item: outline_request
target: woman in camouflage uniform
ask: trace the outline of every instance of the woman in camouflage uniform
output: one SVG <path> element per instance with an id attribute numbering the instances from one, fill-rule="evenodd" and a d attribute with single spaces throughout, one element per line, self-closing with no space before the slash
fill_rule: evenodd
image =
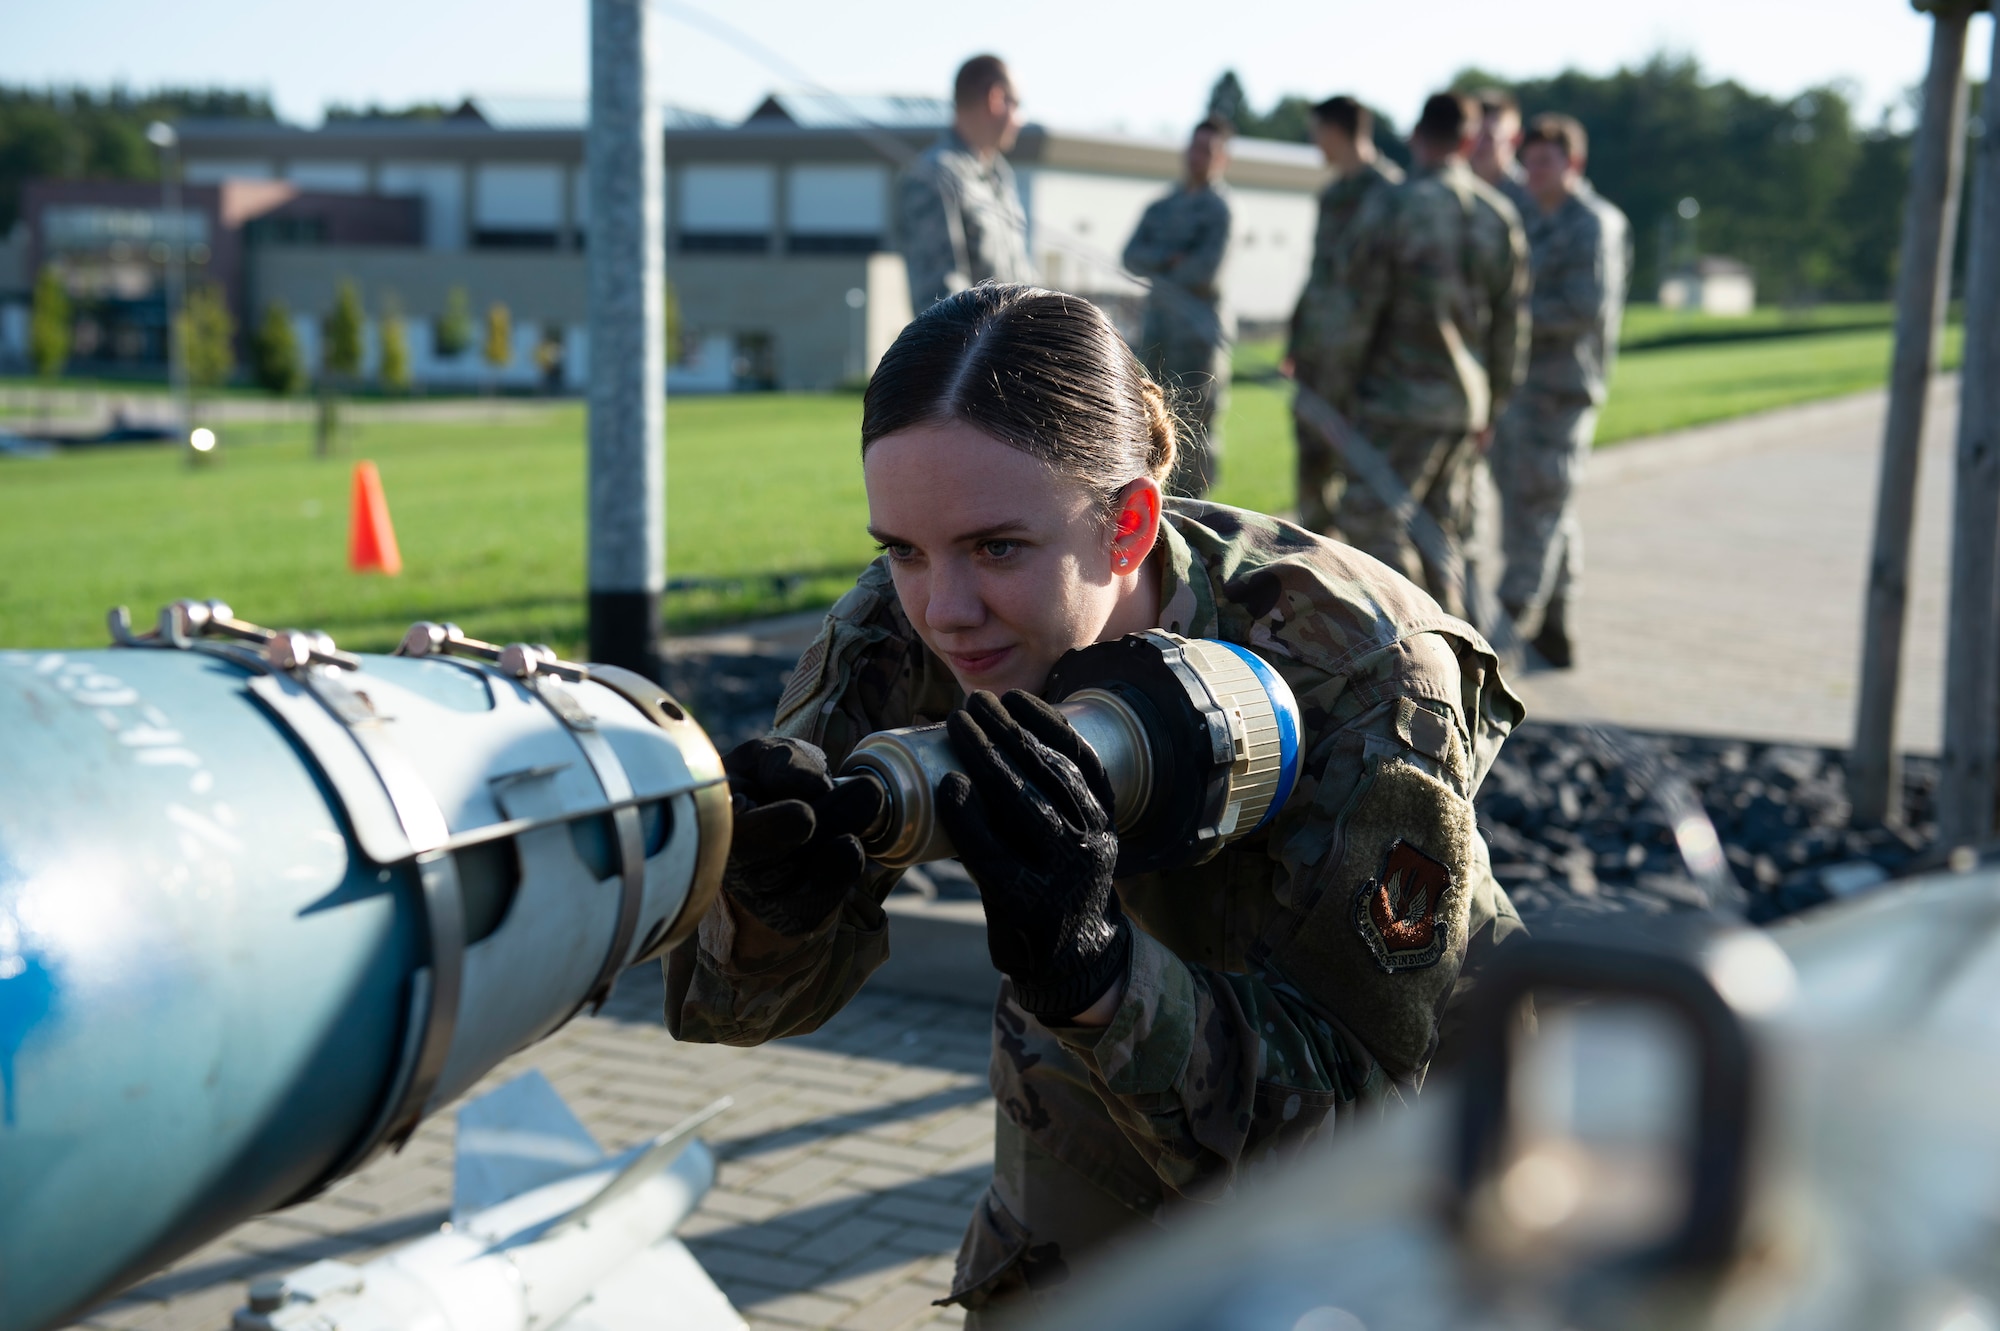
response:
<path id="1" fill-rule="evenodd" d="M 1175 429 L 1163 398 L 1102 314 L 1085 300 L 1026 287 L 984 285 L 932 305 L 887 352 L 867 389 L 861 438 L 872 529 L 885 552 L 834 608 L 781 700 L 774 733 L 729 755 L 739 821 L 726 886 L 695 937 L 668 961 L 669 1019 L 677 1038 L 747 1045 L 815 1029 L 845 1004 L 889 951 L 884 899 L 896 875 L 866 863 L 855 835 L 875 817 L 879 797 L 865 782 L 834 787 L 826 772 L 876 729 L 944 721 L 967 772 L 940 787 L 941 816 L 982 896 L 1000 985 L 990 1079 L 999 1105 L 995 1178 L 967 1229 L 952 1297 L 972 1308 L 1037 1298 L 1088 1249 L 1185 1198 L 1223 1195 L 1244 1166 L 1284 1153 L 1360 1107 L 1418 1085 L 1466 958 L 1520 928 L 1477 833 L 1470 799 L 1521 712 L 1483 639 L 1404 578 L 1362 554 L 1266 515 L 1160 494 L 1175 461 Z M 1153 628 L 1250 646 L 1285 678 L 1302 706 L 1305 773 L 1275 823 L 1193 868 L 1112 881 L 1117 845 L 1102 768 L 1060 715 L 1034 696 L 1064 651 Z"/>

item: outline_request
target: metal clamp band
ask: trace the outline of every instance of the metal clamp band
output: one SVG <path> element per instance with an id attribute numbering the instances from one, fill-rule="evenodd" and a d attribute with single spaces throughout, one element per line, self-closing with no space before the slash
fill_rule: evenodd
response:
<path id="1" fill-rule="evenodd" d="M 556 681 L 584 682 L 591 679 L 590 667 L 560 660 L 550 647 L 517 642 L 504 646 L 472 638 L 452 623 L 419 622 L 408 629 L 395 654 L 419 658 L 433 656 L 471 658 L 485 662 L 518 681 L 542 702 L 577 742 L 611 806 L 620 860 L 621 899 L 610 945 L 582 1005 L 600 1009 L 617 977 L 630 961 L 645 889 L 644 839 L 628 773 L 586 708 Z"/>
<path id="2" fill-rule="evenodd" d="M 365 854 L 382 866 L 413 862 L 423 911 L 430 965 L 412 976 L 404 1049 L 375 1120 L 334 1166 L 292 1200 L 303 1200 L 367 1161 L 386 1144 L 400 1148 L 421 1120 L 447 1060 L 457 1025 L 466 950 L 462 895 L 445 815 L 420 775 L 382 727 L 369 704 L 330 672 L 360 666 L 322 633 L 271 630 L 237 619 L 226 603 L 183 600 L 162 608 L 155 631 L 135 635 L 124 606 L 109 612 L 113 643 L 125 647 L 193 651 L 226 659 L 252 674 L 248 688 L 324 768 Z M 331 738 L 336 731 L 348 738 L 348 747 Z"/>
<path id="3" fill-rule="evenodd" d="M 633 801 L 634 789 L 619 757 L 579 701 L 552 679 L 534 676 L 525 683 L 567 729 L 584 754 L 608 800 L 615 806 L 611 815 L 616 833 L 620 865 L 621 896 L 611 943 L 581 1007 L 588 1004 L 594 1012 L 602 1007 L 618 975 L 630 961 L 645 891 L 645 847 L 640 819 Z"/>

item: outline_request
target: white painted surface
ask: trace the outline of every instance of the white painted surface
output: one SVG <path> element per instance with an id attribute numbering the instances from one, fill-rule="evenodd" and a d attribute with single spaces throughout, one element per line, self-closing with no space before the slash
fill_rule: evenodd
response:
<path id="1" fill-rule="evenodd" d="M 1048 284 L 1086 294 L 1135 294 L 1143 288 L 1123 273 L 1119 258 L 1146 208 L 1177 186 L 1169 181 L 1043 169 L 1022 172 L 1036 260 Z M 1317 203 L 1310 194 L 1264 189 L 1231 189 L 1232 242 L 1222 281 L 1227 299 L 1240 316 L 1260 320 L 1288 318 L 1309 269 Z"/>
<path id="2" fill-rule="evenodd" d="M 563 167 L 552 164 L 489 164 L 477 166 L 474 178 L 473 218 L 476 229 L 528 231 L 553 231 L 560 227 L 562 215 Z"/>
<path id="3" fill-rule="evenodd" d="M 775 168 L 767 165 L 689 165 L 680 172 L 680 226 L 683 231 L 719 233 L 766 233 L 773 229 L 775 218 Z"/>
<path id="4" fill-rule="evenodd" d="M 423 199 L 425 248 L 436 251 L 455 251 L 465 248 L 464 166 L 448 162 L 390 161 L 382 164 L 378 179 L 378 190 L 385 195 L 415 195 Z"/>
<path id="5" fill-rule="evenodd" d="M 792 168 L 788 183 L 787 230 L 798 235 L 881 235 L 887 232 L 887 193 L 889 181 L 887 168 L 877 164 L 799 166 Z"/>
<path id="6" fill-rule="evenodd" d="M 1233 189 L 1233 240 L 1224 284 L 1228 299 L 1240 318 L 1264 321 L 1288 319 L 1308 275 L 1317 216 L 1317 201 L 1312 195 L 1263 189 Z"/>
<path id="7" fill-rule="evenodd" d="M 1042 276 L 1049 285 L 1083 294 L 1135 294 L 1144 289 L 1123 273 L 1119 257 L 1146 207 L 1166 191 L 1169 182 L 1037 168 L 1020 171 L 1023 198 L 1029 210 L 1031 247 Z"/>
<path id="8" fill-rule="evenodd" d="M 667 372 L 667 388 L 669 393 L 714 393 L 731 391 L 734 387 L 734 340 L 729 334 L 711 334 L 702 338 L 681 364 L 669 365 Z"/>

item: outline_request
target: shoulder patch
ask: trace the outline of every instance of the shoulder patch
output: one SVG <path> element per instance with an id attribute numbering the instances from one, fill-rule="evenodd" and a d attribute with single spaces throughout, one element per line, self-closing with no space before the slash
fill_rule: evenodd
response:
<path id="1" fill-rule="evenodd" d="M 1450 924 L 1438 914 L 1453 878 L 1449 867 L 1399 838 L 1390 846 L 1378 876 L 1365 882 L 1354 894 L 1354 921 L 1363 941 L 1382 970 L 1387 973 L 1428 968 L 1439 963 L 1449 942 Z"/>

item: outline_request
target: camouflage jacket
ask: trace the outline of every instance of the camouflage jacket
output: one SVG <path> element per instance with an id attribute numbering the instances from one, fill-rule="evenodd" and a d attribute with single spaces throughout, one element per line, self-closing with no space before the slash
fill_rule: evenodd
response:
<path id="1" fill-rule="evenodd" d="M 1523 212 L 1532 265 L 1532 333 L 1526 385 L 1539 392 L 1603 403 L 1615 354 L 1631 259 L 1631 241 L 1626 216 L 1585 183 L 1551 214 L 1532 204 Z"/>
<path id="2" fill-rule="evenodd" d="M 906 262 L 913 310 L 920 312 L 937 300 L 988 279 L 1011 283 L 1031 283 L 1037 280 L 1026 246 L 1026 220 L 1011 165 L 998 153 L 986 163 L 954 131 L 949 129 L 900 176 L 897 186 L 897 217 L 900 246 Z"/>
<path id="3" fill-rule="evenodd" d="M 1231 236 L 1231 207 L 1226 189 L 1211 185 L 1193 191 L 1180 186 L 1148 206 L 1122 255 L 1125 269 L 1151 281 L 1142 340 L 1150 347 L 1165 349 L 1182 342 L 1206 350 L 1232 342 L 1235 330 L 1223 296 L 1222 275 Z"/>
<path id="4" fill-rule="evenodd" d="M 1361 553 L 1268 516 L 1193 500 L 1169 500 L 1162 532 L 1162 628 L 1251 646 L 1287 680 L 1302 708 L 1305 772 L 1278 820 L 1197 867 L 1121 879 L 1115 887 L 1136 930 L 1124 998 L 1107 1028 L 1047 1027 L 1020 1010 L 1002 984 L 990 1076 L 1007 1132 L 1017 1131 L 1140 1215 L 1172 1198 L 1229 1187 L 1239 1166 L 1292 1146 L 1420 1076 L 1463 963 L 1520 926 L 1492 875 L 1469 801 L 1521 712 L 1484 640 L 1407 581 Z M 846 1003 L 888 952 L 885 873 L 809 937 L 778 937 L 720 898 L 669 967 L 669 1021 L 677 1038 L 747 1045 L 815 1029 Z M 878 561 L 833 610 L 779 705 L 777 732 L 820 743 L 836 765 L 862 736 L 882 728 L 941 720 L 962 697 L 946 667 L 920 643 L 898 604 L 886 563 Z"/>
<path id="5" fill-rule="evenodd" d="M 1530 211 L 1536 207 L 1526 185 L 1526 171 L 1517 159 L 1511 163 L 1499 181 L 1492 182 L 1492 186 L 1513 204 L 1521 218 L 1525 229 Z"/>
<path id="6" fill-rule="evenodd" d="M 1522 227 L 1512 204 L 1477 178 L 1461 161 L 1418 171 L 1401 185 L 1372 191 L 1357 215 L 1339 269 L 1349 311 L 1330 332 L 1322 394 L 1356 420 L 1476 432 L 1495 418 L 1523 374 L 1528 336 L 1528 261 Z"/>
<path id="7" fill-rule="evenodd" d="M 1293 314 L 1286 354 L 1307 369 L 1324 346 L 1344 304 L 1339 276 L 1341 251 L 1359 209 L 1377 187 L 1402 183 L 1403 171 L 1393 162 L 1380 158 L 1330 182 L 1320 195 L 1314 245 L 1307 281 Z"/>

